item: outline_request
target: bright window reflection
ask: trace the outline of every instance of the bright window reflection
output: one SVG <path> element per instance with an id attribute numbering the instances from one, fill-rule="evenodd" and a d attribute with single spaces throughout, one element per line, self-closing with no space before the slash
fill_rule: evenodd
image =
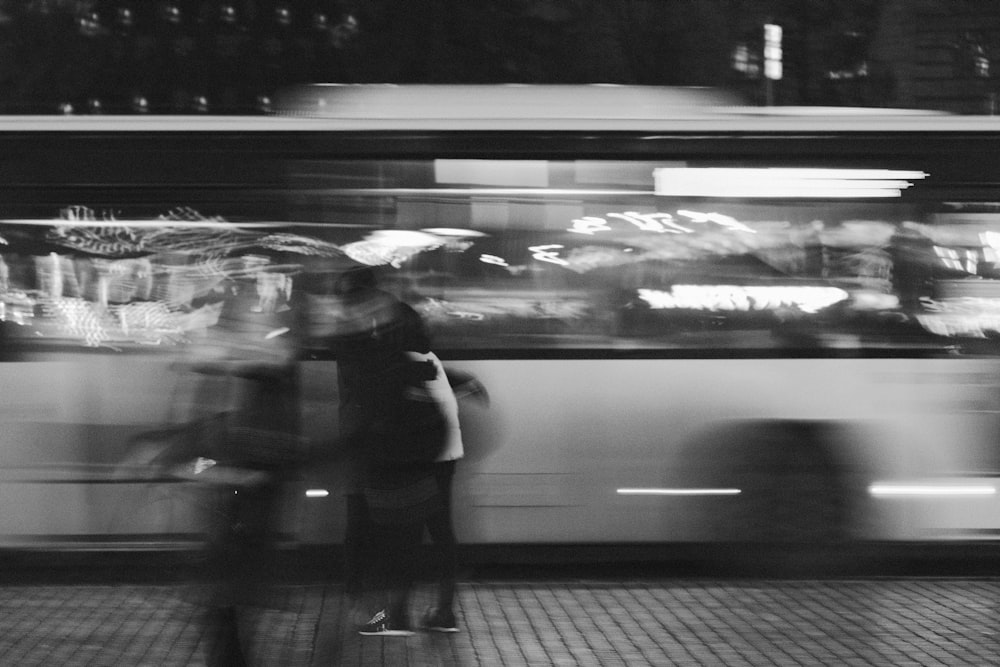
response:
<path id="1" fill-rule="evenodd" d="M 656 195 L 678 197 L 765 198 L 870 198 L 900 197 L 903 190 L 913 186 L 912 181 L 925 179 L 929 175 L 924 172 L 875 169 L 695 168 L 688 167 L 678 168 L 668 167 L 654 170 Z"/>
<path id="2" fill-rule="evenodd" d="M 287 205 L 282 218 L 226 217 L 224 202 L 204 213 L 187 206 L 160 212 L 150 205 L 94 210 L 83 204 L 56 211 L 51 219 L 6 219 L 0 225 L 0 316 L 21 343 L 154 348 L 184 346 L 211 332 L 236 327 L 255 343 L 292 340 L 321 349 L 337 320 L 336 276 L 352 266 L 377 266 L 382 287 L 402 297 L 423 315 L 440 349 L 521 350 L 811 350 L 855 348 L 947 348 L 957 341 L 989 343 L 1000 335 L 999 219 L 989 213 L 930 214 L 903 198 L 871 199 L 871 187 L 920 184 L 922 171 L 867 169 L 722 169 L 683 162 L 574 161 L 439 161 L 319 160 L 287 164 Z M 796 184 L 824 189 L 835 180 L 851 181 L 853 196 L 818 201 L 755 197 L 739 200 L 657 196 L 653 187 L 709 176 L 715 183 Z M 437 187 L 441 180 L 476 182 L 474 187 Z"/>

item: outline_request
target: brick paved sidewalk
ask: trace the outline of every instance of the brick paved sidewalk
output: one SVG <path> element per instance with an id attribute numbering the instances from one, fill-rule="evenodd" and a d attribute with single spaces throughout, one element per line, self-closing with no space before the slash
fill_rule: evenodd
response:
<path id="1" fill-rule="evenodd" d="M 314 660 L 315 665 L 629 665 L 699 666 L 786 665 L 925 665 L 995 667 L 1000 664 L 1000 580 L 867 580 L 863 581 L 677 581 L 634 583 L 483 583 L 462 585 L 458 598 L 465 632 L 451 636 L 418 635 L 409 639 L 358 637 L 343 625 L 342 608 L 325 616 Z"/>
<path id="2" fill-rule="evenodd" d="M 276 590 L 268 608 L 246 614 L 256 664 L 281 666 L 342 665 L 713 665 L 954 665 L 997 666 L 1000 653 L 1000 579 L 876 580 L 847 581 L 702 581 L 680 580 L 629 582 L 486 582 L 461 584 L 458 599 L 462 632 L 455 635 L 418 634 L 409 638 L 361 637 L 354 633 L 339 588 L 317 586 L 286 586 Z M 187 588 L 156 585 L 34 586 L 0 587 L 0 665 L 203 665 L 203 630 L 198 620 L 201 607 Z M 421 589 L 415 599 L 415 611 L 430 600 L 430 591 Z"/>
<path id="3" fill-rule="evenodd" d="M 204 608 L 193 587 L 130 585 L 9 586 L 0 588 L 0 665 L 57 667 L 62 666 L 204 666 L 203 640 L 205 628 L 201 621 Z M 262 665 L 310 665 L 323 596 L 323 587 L 288 587 L 275 591 L 270 608 L 253 610 L 245 614 L 245 623 L 252 628 L 250 649 Z"/>

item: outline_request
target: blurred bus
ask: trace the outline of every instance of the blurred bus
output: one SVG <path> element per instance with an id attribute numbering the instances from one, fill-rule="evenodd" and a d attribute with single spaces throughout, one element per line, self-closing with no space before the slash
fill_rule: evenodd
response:
<path id="1" fill-rule="evenodd" d="M 4 337 L 0 428 L 0 536 L 10 546 L 164 547 L 197 542 L 197 484 L 181 478 L 153 476 L 134 450 L 138 435 L 219 407 L 191 388 L 190 364 L 223 348 L 256 359 L 274 338 L 295 341 L 301 426 L 312 454 L 330 447 L 336 430 L 336 362 L 327 345 L 336 317 L 335 276 L 353 266 L 376 266 L 382 284 L 421 312 L 448 367 L 474 374 L 491 394 L 490 406 L 462 402 L 467 457 L 459 469 L 456 502 L 459 539 L 473 545 L 836 544 L 991 541 L 1000 536 L 1000 253 L 1000 127 L 994 119 L 897 110 L 744 107 L 717 91 L 606 86 L 316 86 L 294 91 L 272 117 L 12 117 L 0 119 L 0 288 Z M 336 545 L 344 529 L 340 467 L 335 457 L 305 466 L 288 492 L 286 537 L 296 544 Z"/>

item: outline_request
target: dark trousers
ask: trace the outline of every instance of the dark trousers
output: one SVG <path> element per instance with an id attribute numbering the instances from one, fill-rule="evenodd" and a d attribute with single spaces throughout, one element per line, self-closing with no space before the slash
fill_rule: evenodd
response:
<path id="1" fill-rule="evenodd" d="M 375 523 L 371 524 L 372 543 L 378 552 L 372 564 L 373 588 L 386 596 L 386 607 L 390 617 L 396 619 L 397 623 L 404 626 L 408 624 L 409 614 L 409 600 L 417 570 L 416 565 L 418 561 L 416 554 L 421 542 L 423 526 L 415 521 L 395 524 L 385 524 Z"/>
<path id="2" fill-rule="evenodd" d="M 425 516 L 437 495 L 436 486 L 429 465 L 369 466 L 364 473 L 364 487 L 361 493 L 347 495 L 347 523 L 344 543 L 345 591 L 355 604 L 360 602 L 363 594 L 369 589 L 385 598 L 385 609 L 400 628 L 408 624 L 408 603 L 416 572 L 416 555 L 420 548 Z"/>
<path id="3" fill-rule="evenodd" d="M 259 486 L 221 487 L 210 490 L 210 519 L 206 569 L 210 596 L 204 616 L 205 630 L 206 664 L 210 667 L 244 667 L 250 663 L 245 648 L 253 637 L 241 637 L 241 608 L 263 605 L 276 566 L 275 559 L 276 520 L 282 488 L 279 482 L 273 482 Z"/>
<path id="4" fill-rule="evenodd" d="M 434 463 L 433 472 L 440 500 L 424 521 L 383 524 L 372 522 L 364 494 L 347 494 L 347 522 L 344 544 L 345 589 L 348 595 L 356 599 L 366 590 L 369 575 L 373 589 L 389 593 L 388 610 L 391 616 L 406 618 L 409 595 L 417 572 L 415 553 L 420 547 L 425 525 L 434 546 L 435 568 L 438 581 L 438 609 L 447 613 L 453 612 L 457 573 L 457 541 L 453 530 L 452 511 L 452 484 L 455 468 L 455 461 Z"/>
<path id="5" fill-rule="evenodd" d="M 438 581 L 438 597 L 437 606 L 440 612 L 452 613 L 456 586 L 457 570 L 457 543 L 453 528 L 452 513 L 452 484 L 456 461 L 436 462 L 434 472 L 441 501 L 438 509 L 429 516 L 426 522 L 426 526 L 435 550 L 435 557 Z"/>

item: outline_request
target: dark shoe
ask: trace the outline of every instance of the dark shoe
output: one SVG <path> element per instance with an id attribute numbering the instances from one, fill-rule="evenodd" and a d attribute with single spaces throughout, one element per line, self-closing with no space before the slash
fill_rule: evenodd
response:
<path id="1" fill-rule="evenodd" d="M 421 627 L 426 630 L 430 631 L 446 633 L 455 633 L 459 632 L 455 619 L 454 614 L 449 612 L 444 612 L 435 608 L 428 610 L 422 621 Z"/>
<path id="2" fill-rule="evenodd" d="M 394 624 L 385 610 L 381 610 L 374 615 L 371 619 L 358 630 L 359 634 L 366 636 L 400 636 L 404 637 L 414 635 L 413 631 L 407 626 Z"/>

